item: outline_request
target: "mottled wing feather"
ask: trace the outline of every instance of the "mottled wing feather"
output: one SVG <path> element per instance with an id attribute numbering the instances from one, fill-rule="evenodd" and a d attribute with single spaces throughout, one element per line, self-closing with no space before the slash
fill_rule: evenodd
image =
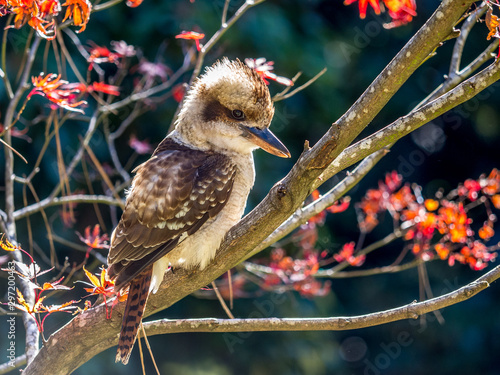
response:
<path id="1" fill-rule="evenodd" d="M 217 215 L 227 202 L 232 189 L 236 167 L 228 158 L 220 154 L 212 154 L 183 147 L 175 147 L 178 149 L 160 149 L 161 144 L 152 158 L 137 168 L 137 172 L 132 185 L 121 220 L 112 236 L 108 262 L 111 277 L 117 276 L 117 284 L 124 285 L 148 266 L 163 256 L 175 247 L 183 233 L 191 234 L 202 226 L 208 219 Z"/>

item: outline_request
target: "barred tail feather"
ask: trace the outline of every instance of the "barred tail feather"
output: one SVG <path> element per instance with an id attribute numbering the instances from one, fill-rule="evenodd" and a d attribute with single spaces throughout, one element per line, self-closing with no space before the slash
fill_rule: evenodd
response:
<path id="1" fill-rule="evenodd" d="M 145 308 L 151 282 L 152 272 L 152 266 L 150 268 L 141 273 L 138 277 L 132 280 L 129 288 L 129 292 L 124 312 L 121 330 L 118 344 L 118 348 L 116 356 L 116 362 L 122 362 L 123 364 L 127 364 L 135 342 L 140 324 Z"/>

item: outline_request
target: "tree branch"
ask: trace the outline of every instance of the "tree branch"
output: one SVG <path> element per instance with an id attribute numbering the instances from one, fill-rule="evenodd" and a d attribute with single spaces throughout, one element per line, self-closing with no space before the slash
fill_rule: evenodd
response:
<path id="1" fill-rule="evenodd" d="M 68 203 L 96 203 L 109 205 L 116 206 L 123 206 L 124 202 L 115 198 L 103 195 L 92 195 L 77 194 L 68 196 L 51 198 L 50 197 L 46 198 L 35 204 L 30 205 L 18 210 L 13 213 L 15 220 L 19 220 L 42 210 L 47 207 L 58 205 L 62 205 Z"/>
<path id="2" fill-rule="evenodd" d="M 5 212 L 7 217 L 5 223 L 5 227 L 9 241 L 16 244 L 16 227 L 14 215 L 15 206 L 14 193 L 14 161 L 12 151 L 6 147 L 4 152 L 5 158 Z M 23 94 L 27 88 L 27 83 L 31 70 L 41 39 L 37 35 L 28 51 L 27 59 L 19 85 L 7 109 L 4 123 L 5 129 L 10 129 L 11 125 L 13 121 L 16 108 Z M 27 313 L 22 313 L 26 334 L 26 339 L 25 352 L 28 363 L 33 360 L 38 351 L 39 333 L 35 323 Z M 27 302 L 34 304 L 34 294 L 29 284 L 24 280 L 20 280 L 22 292 Z M 16 250 L 11 254 L 16 261 L 22 262 L 22 256 L 20 250 Z M 11 130 L 4 133 L 5 141 L 8 145 L 12 145 Z"/>
<path id="3" fill-rule="evenodd" d="M 500 267 L 498 266 L 488 274 L 467 285 L 447 294 L 420 302 L 415 302 L 399 307 L 379 312 L 357 316 L 347 317 L 313 318 L 284 318 L 228 319 L 165 319 L 143 323 L 148 335 L 165 334 L 183 332 L 246 332 L 269 331 L 319 331 L 323 330 L 334 331 L 356 329 L 370 327 L 405 319 L 416 319 L 420 316 L 467 300 L 489 287 L 491 283 L 484 279 L 494 281 L 500 277 Z"/>

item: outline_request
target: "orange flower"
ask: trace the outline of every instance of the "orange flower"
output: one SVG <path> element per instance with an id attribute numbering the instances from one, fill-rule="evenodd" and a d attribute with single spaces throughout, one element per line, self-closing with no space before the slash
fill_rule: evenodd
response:
<path id="1" fill-rule="evenodd" d="M 417 15 L 416 12 L 416 4 L 414 0 L 384 0 L 384 3 L 388 9 L 389 14 L 393 21 L 391 23 L 383 25 L 386 28 L 392 28 L 397 27 L 403 25 L 412 21 L 413 17 Z"/>
<path id="2" fill-rule="evenodd" d="M 487 240 L 494 236 L 495 232 L 493 228 L 492 227 L 492 223 L 490 223 L 486 222 L 483 226 L 483 227 L 479 229 L 478 234 L 481 239 Z"/>
<path id="3" fill-rule="evenodd" d="M 500 25 L 500 19 L 496 16 L 492 14 L 494 9 L 490 8 L 489 8 L 485 17 L 485 23 L 489 30 L 489 33 L 486 40 L 490 40 L 492 36 L 493 37 L 499 38 L 500 36 L 498 29 Z"/>
<path id="4" fill-rule="evenodd" d="M 81 26 L 80 30 L 77 31 L 77 33 L 84 31 L 89 20 L 90 15 L 92 7 L 92 4 L 87 0 L 67 0 L 62 6 L 67 6 L 67 8 L 63 22 L 67 20 L 72 18 L 74 26 Z"/>
<path id="5" fill-rule="evenodd" d="M 491 200 L 492 202 L 495 207 L 495 208 L 500 209 L 500 195 L 498 194 L 497 194 L 493 196 L 492 195 Z"/>
<path id="6" fill-rule="evenodd" d="M 200 39 L 203 39 L 205 36 L 205 34 L 192 31 L 182 31 L 182 32 L 174 37 L 177 39 L 195 40 L 197 50 L 200 51 L 201 47 L 200 46 Z"/>
<path id="7" fill-rule="evenodd" d="M 499 193 L 500 193 L 500 174 L 498 170 L 497 169 L 493 169 L 490 174 L 487 178 L 482 177 L 481 179 L 480 177 L 480 185 L 482 186 L 482 190 L 484 194 L 489 195 L 493 195 Z"/>
<path id="8" fill-rule="evenodd" d="M 435 211 L 439 206 L 439 202 L 435 200 L 431 199 L 426 199 L 424 202 L 425 208 L 429 211 Z"/>
<path id="9" fill-rule="evenodd" d="M 445 244 L 439 243 L 435 245 L 434 248 L 440 259 L 443 260 L 447 259 L 448 256 L 450 252 L 449 248 L 444 245 Z"/>
<path id="10" fill-rule="evenodd" d="M 57 16 L 61 10 L 61 5 L 59 1 L 60 0 L 43 0 L 39 2 L 40 12 L 43 18 L 49 15 L 53 16 Z"/>
<path id="11" fill-rule="evenodd" d="M 98 64 L 106 62 L 111 63 L 118 65 L 120 57 L 123 57 L 119 54 L 111 51 L 106 47 L 102 47 L 91 43 L 95 46 L 90 50 L 90 55 L 87 61 L 89 62 L 89 66 L 88 71 L 92 70 L 94 64 Z"/>
<path id="12" fill-rule="evenodd" d="M 369 3 L 374 10 L 378 16 L 381 12 L 379 1 L 380 0 L 359 0 L 358 3 L 360 18 L 363 19 L 366 17 L 366 13 L 368 5 Z M 345 0 L 343 5 L 349 5 L 353 3 L 358 0 Z"/>

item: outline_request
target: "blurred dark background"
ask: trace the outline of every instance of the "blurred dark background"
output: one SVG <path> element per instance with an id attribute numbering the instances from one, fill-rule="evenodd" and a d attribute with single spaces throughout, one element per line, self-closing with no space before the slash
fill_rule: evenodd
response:
<path id="1" fill-rule="evenodd" d="M 423 326 L 420 321 L 403 321 L 366 329 L 342 332 L 283 332 L 228 334 L 177 334 L 149 337 L 162 374 L 216 375 L 235 374 L 452 374 L 500 374 L 500 336 L 498 285 L 494 285 L 471 300 L 443 310 L 444 324 L 439 324 L 431 313 Z M 288 172 L 300 154 L 305 140 L 314 144 L 335 120 L 342 115 L 439 5 L 439 1 L 417 0 L 417 17 L 408 25 L 387 31 L 381 24 L 391 21 L 387 15 L 376 16 L 369 10 L 366 20 L 359 20 L 357 5 L 344 6 L 341 0 L 269 0 L 246 13 L 208 55 L 207 66 L 223 55 L 231 58 L 264 57 L 275 62 L 275 73 L 291 78 L 299 71 L 304 72 L 299 84 L 312 77 L 324 67 L 329 69 L 315 84 L 291 98 L 277 103 L 272 129 L 291 151 L 292 159 L 279 159 L 260 151 L 256 152 L 257 179 L 248 204 L 250 210 L 263 198 L 271 186 Z M 475 178 L 499 166 L 500 98 L 498 83 L 476 98 L 429 124 L 397 143 L 390 152 L 351 193 L 353 202 L 359 201 L 368 188 L 374 188 L 385 173 L 394 170 L 402 174 L 406 182 L 415 182 L 423 187 L 424 196 L 431 197 L 441 187 L 446 193 L 468 178 Z M 92 15 L 86 31 L 78 35 L 83 43 L 108 46 L 111 40 L 122 40 L 140 49 L 145 59 L 160 61 L 175 70 L 183 62 L 182 42 L 173 38 L 183 30 L 197 30 L 206 33 L 205 42 L 219 27 L 224 0 L 169 1 L 145 0 L 140 7 L 133 9 L 121 4 Z M 235 300 L 233 314 L 242 318 L 258 314 L 280 317 L 317 317 L 357 315 L 393 308 L 419 299 L 418 272 L 414 269 L 402 273 L 332 281 L 332 290 L 327 296 L 308 299 L 291 292 L 284 295 L 261 294 L 257 297 Z M 361 136 L 366 135 L 390 123 L 410 110 L 440 84 L 448 70 L 453 41 L 448 41 L 412 76 Z M 132 134 L 155 145 L 165 136 L 177 104 L 171 97 L 141 116 L 118 142 L 120 158 L 124 163 L 134 153 L 127 143 Z M 337 252 L 344 243 L 358 240 L 359 233 L 353 207 L 344 213 L 330 216 L 320 232 L 320 242 L 326 251 Z M 451 291 L 477 278 L 480 274 L 463 265 L 448 266 L 445 262 L 435 261 L 427 265 L 431 287 L 436 295 Z M 218 302 L 189 296 L 157 316 L 171 318 L 226 317 Z M 74 374 L 140 374 L 139 350 L 135 349 L 128 367 L 113 363 L 116 348 L 110 348 L 77 370 Z M 78 243 L 75 231 L 83 233 L 85 227 L 96 223 L 95 212 L 81 204 L 77 209 L 77 221 L 72 228 L 63 227 L 56 208 L 47 211 L 57 235 Z M 34 180 L 40 197 L 45 197 L 59 180 L 54 158 L 46 157 L 42 166 L 43 172 Z M 32 163 L 43 145 L 44 124 L 30 129 L 31 143 L 16 138 L 14 146 Z M 467 65 L 488 45 L 486 27 L 479 23 L 467 42 L 462 62 Z M 60 131 L 66 154 L 71 156 L 87 126 L 85 122 L 73 121 Z M 11 75 L 15 75 L 23 47 L 15 35 L 26 35 L 26 27 L 22 30 L 10 30 L 7 65 Z M 390 264 L 402 250 L 402 241 L 369 255 L 364 268 Z M 45 230 L 40 214 L 31 217 L 35 240 L 42 249 L 48 249 Z M 22 116 L 33 119 L 41 110 L 47 112 L 45 98 L 32 98 Z M 90 144 L 102 163 L 111 163 L 100 131 Z M 365 240 L 370 243 L 391 232 L 392 221 L 388 218 Z M 61 263 L 67 255 L 72 261 L 80 262 L 84 255 L 58 244 L 56 248 Z M 62 313 L 46 319 L 47 335 L 70 319 Z M 27 243 L 26 220 L 18 221 L 19 242 Z M 5 353 L 6 322 L 0 325 L 0 353 Z M 7 100 L 4 87 L 0 86 L 0 111 L 5 115 Z M 29 172 L 29 167 L 16 159 L 16 173 Z M 112 229 L 109 210 L 102 209 L 108 227 L 104 228 L 109 234 Z M 87 63 L 74 54 L 81 72 L 85 72 Z M 120 116 L 111 116 L 111 129 L 118 127 Z M 272 82 L 269 88 L 274 95 L 283 88 Z M 155 373 L 151 363 L 146 358 L 147 374 Z M 230 14 L 243 2 L 231 1 Z M 134 162 L 134 166 L 147 159 L 143 154 Z M 55 71 L 55 64 L 49 60 L 48 71 Z M 478 213 L 477 223 L 486 220 Z M 334 185 L 329 181 L 320 191 Z M 3 151 L 0 156 L 0 166 L 4 164 Z M 18 208 L 23 205 L 18 192 Z M 92 103 L 85 113 L 92 114 Z M 43 71 L 40 64 L 33 71 Z M 497 234 L 491 243 L 500 240 Z M 50 150 L 55 156 L 55 144 Z M 68 80 L 75 80 L 69 72 Z"/>

